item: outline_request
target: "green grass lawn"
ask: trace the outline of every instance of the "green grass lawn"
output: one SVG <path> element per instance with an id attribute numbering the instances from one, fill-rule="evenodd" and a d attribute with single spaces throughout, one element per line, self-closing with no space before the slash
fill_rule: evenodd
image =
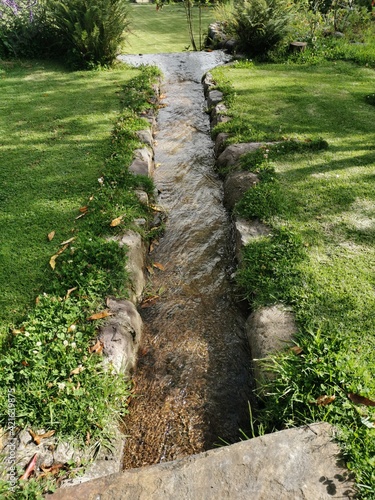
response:
<path id="1" fill-rule="evenodd" d="M 265 219 L 276 231 L 282 228 L 290 238 L 262 244 L 272 262 L 253 257 L 259 248 L 256 244 L 246 253 L 247 269 L 243 271 L 241 282 L 247 296 L 255 307 L 280 300 L 292 306 L 297 316 L 300 334 L 297 341 L 304 350 L 299 357 L 290 352 L 278 361 L 276 382 L 268 390 L 263 417 L 278 428 L 319 420 L 327 420 L 341 428 L 340 438 L 350 466 L 356 472 L 362 495 L 374 498 L 375 429 L 366 427 L 363 419 L 375 420 L 374 408 L 355 404 L 347 397 L 350 392 L 375 400 L 374 358 L 375 336 L 375 145 L 375 107 L 365 102 L 375 87 L 374 70 L 342 62 L 315 65 L 291 65 L 279 64 L 255 65 L 244 63 L 214 70 L 215 79 L 229 92 L 231 122 L 220 127 L 233 133 L 233 141 L 298 139 L 303 141 L 322 137 L 330 144 L 327 150 L 284 154 L 270 150 L 260 169 L 271 166 L 275 168 L 277 182 L 265 203 L 273 203 L 277 185 L 277 211 L 267 217 L 262 216 L 259 198 L 249 192 L 248 201 L 260 205 L 259 217 Z M 295 260 L 285 241 L 300 244 L 303 257 Z M 320 395 L 335 395 L 334 402 L 326 406 L 317 406 L 314 402 Z M 284 263 L 287 252 L 291 254 L 291 261 Z M 241 205 L 244 215 L 250 205 Z M 262 267 L 251 269 L 262 260 Z M 263 287 L 263 292 L 256 291 L 257 286 Z M 279 291 L 273 287 L 277 282 Z"/>
<path id="2" fill-rule="evenodd" d="M 130 7 L 131 32 L 124 50 L 125 54 L 152 53 L 181 52 L 187 50 L 191 45 L 185 13 L 184 7 L 178 4 L 174 5 L 167 5 L 157 11 L 155 5 L 143 5 L 131 4 Z M 194 33 L 197 46 L 199 46 L 200 36 L 203 44 L 204 37 L 207 33 L 209 24 L 213 21 L 212 8 L 208 6 L 204 6 L 201 12 L 201 31 L 199 28 L 199 8 L 193 8 Z"/>
<path id="3" fill-rule="evenodd" d="M 98 185 L 98 181 L 109 146 L 109 136 L 120 107 L 118 93 L 124 83 L 137 74 L 137 70 L 123 68 L 110 71 L 82 72 L 67 72 L 63 68 L 49 63 L 29 62 L 24 64 L 12 63 L 0 63 L 0 136 L 1 175 L 0 182 L 0 220 L 1 232 L 0 263 L 0 317 L 1 333 L 22 317 L 27 308 L 33 304 L 42 284 L 49 277 L 48 260 L 55 252 L 59 243 L 69 238 L 79 209 Z M 54 240 L 49 242 L 46 235 L 52 231 L 57 232 Z"/>

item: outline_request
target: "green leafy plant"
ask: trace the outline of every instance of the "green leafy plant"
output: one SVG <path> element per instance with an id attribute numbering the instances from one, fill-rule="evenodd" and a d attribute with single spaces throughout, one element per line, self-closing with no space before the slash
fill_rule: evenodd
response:
<path id="1" fill-rule="evenodd" d="M 264 57 L 268 52 L 279 44 L 287 34 L 291 17 L 290 11 L 288 6 L 284 0 L 258 0 L 250 1 L 244 0 L 238 7 L 231 28 L 234 32 L 239 44 L 239 49 L 243 51 L 251 57 Z"/>
<path id="2" fill-rule="evenodd" d="M 0 3 L 0 55 L 5 58 L 12 57 L 48 57 L 59 54 L 56 42 L 56 32 L 50 21 L 48 11 L 43 1 L 38 1 L 32 2 L 25 0 L 2 0 Z"/>
<path id="3" fill-rule="evenodd" d="M 88 68 L 98 66 L 107 66 L 112 64 L 118 54 L 119 47 L 123 44 L 128 26 L 128 3 L 124 0 L 68 0 L 63 2 L 54 0 L 46 0 L 58 35 L 72 65 L 77 68 Z"/>
<path id="4" fill-rule="evenodd" d="M 244 265 L 238 273 L 238 283 L 249 301 L 253 305 L 274 303 L 278 301 L 292 302 L 294 288 L 300 279 L 299 264 L 305 257 L 304 247 L 300 236 L 284 226 L 274 230 L 271 236 L 258 239 L 245 246 L 243 253 Z"/>

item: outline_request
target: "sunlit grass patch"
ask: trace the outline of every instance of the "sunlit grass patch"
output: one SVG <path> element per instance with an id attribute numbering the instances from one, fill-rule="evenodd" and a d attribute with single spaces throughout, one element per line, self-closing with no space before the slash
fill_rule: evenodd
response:
<path id="1" fill-rule="evenodd" d="M 339 428 L 339 437 L 348 465 L 355 473 L 362 497 L 374 498 L 374 429 L 370 427 L 375 420 L 374 408 L 358 405 L 349 398 L 349 394 L 360 395 L 375 400 L 374 370 L 375 306 L 375 210 L 375 149 L 374 108 L 364 101 L 364 96 L 369 95 L 375 84 L 374 70 L 341 62 L 297 66 L 281 64 L 256 65 L 241 61 L 230 68 L 218 68 L 213 71 L 218 83 L 229 95 L 231 122 L 217 126 L 217 130 L 232 133 L 231 142 L 279 140 L 287 146 L 295 139 L 302 144 L 321 138 L 327 142 L 329 149 L 279 151 L 270 147 L 266 155 L 261 150 L 259 166 L 255 156 L 247 155 L 243 161 L 243 168 L 275 169 L 275 178 L 260 188 L 249 190 L 236 208 L 239 213 L 250 218 L 256 217 L 270 224 L 276 236 L 284 228 L 299 239 L 298 251 L 305 257 L 297 259 L 272 241 L 275 237 L 251 245 L 244 250 L 245 265 L 239 274 L 239 281 L 246 296 L 255 307 L 281 301 L 293 308 L 300 328 L 295 341 L 302 350 L 300 355 L 288 352 L 275 359 L 276 378 L 265 390 L 264 406 L 258 416 L 260 426 L 269 430 L 321 420 L 329 421 Z M 315 404 L 318 396 L 336 396 L 326 407 Z"/>

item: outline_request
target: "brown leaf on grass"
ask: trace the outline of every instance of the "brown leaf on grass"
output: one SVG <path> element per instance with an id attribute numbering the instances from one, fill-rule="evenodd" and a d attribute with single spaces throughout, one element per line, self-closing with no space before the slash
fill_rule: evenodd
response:
<path id="1" fill-rule="evenodd" d="M 124 215 L 120 216 L 112 220 L 110 224 L 111 227 L 115 227 L 121 224 L 124 216 L 122 216 Z"/>
<path id="2" fill-rule="evenodd" d="M 373 401 L 371 400 L 366 397 L 353 393 L 349 393 L 348 396 L 351 401 L 356 404 L 361 404 L 367 406 L 375 406 L 375 401 Z"/>
<path id="3" fill-rule="evenodd" d="M 34 433 L 31 429 L 29 429 L 29 433 L 32 437 L 35 444 L 39 445 L 41 443 L 42 439 L 45 439 L 50 437 L 54 435 L 55 434 L 55 430 L 52 430 L 42 434 L 38 434 Z"/>
<path id="4" fill-rule="evenodd" d="M 105 310 L 94 314 L 87 318 L 88 321 L 92 321 L 102 319 L 112 315 L 113 313 L 108 310 Z"/>
<path id="5" fill-rule="evenodd" d="M 147 308 L 153 306 L 157 301 L 160 297 L 157 295 L 150 297 L 142 301 L 141 305 L 139 306 L 142 308 Z"/>
<path id="6" fill-rule="evenodd" d="M 76 237 L 72 237 L 67 240 L 61 243 L 60 242 L 60 246 L 64 246 L 68 245 L 73 241 L 77 238 Z"/>
<path id="7" fill-rule="evenodd" d="M 52 269 L 54 270 L 56 265 L 56 260 L 59 255 L 60 255 L 68 248 L 69 244 L 65 244 L 56 254 L 51 257 L 49 263 Z"/>
<path id="8" fill-rule="evenodd" d="M 96 344 L 88 349 L 90 353 L 100 354 L 103 352 L 104 344 L 101 340 L 97 340 Z"/>
<path id="9" fill-rule="evenodd" d="M 78 287 L 74 287 L 70 289 L 69 289 L 66 294 L 65 299 L 66 300 L 71 294 L 73 292 L 78 289 Z"/>
<path id="10" fill-rule="evenodd" d="M 51 239 L 53 239 L 55 235 L 55 231 L 51 231 L 47 236 L 48 240 L 51 241 L 53 240 Z"/>
<path id="11" fill-rule="evenodd" d="M 87 213 L 88 209 L 88 206 L 84 206 L 79 208 L 79 212 L 83 213 Z"/>
<path id="12" fill-rule="evenodd" d="M 82 372 L 85 368 L 81 365 L 80 364 L 77 368 L 73 369 L 70 373 L 70 375 L 77 375 Z"/>
<path id="13" fill-rule="evenodd" d="M 153 269 L 152 266 L 146 266 L 146 268 L 150 275 L 151 273 L 151 275 L 155 274 Z"/>
<path id="14" fill-rule="evenodd" d="M 155 262 L 153 263 L 153 267 L 154 267 L 162 271 L 165 271 L 165 268 L 161 263 Z"/>
<path id="15" fill-rule="evenodd" d="M 298 355 L 302 353 L 303 352 L 303 348 L 302 348 L 298 346 L 294 346 L 290 348 L 290 352 L 291 350 L 294 354 Z"/>
<path id="16" fill-rule="evenodd" d="M 29 463 L 24 474 L 20 477 L 20 480 L 27 480 L 32 473 L 35 469 L 37 460 L 37 454 L 35 454 Z"/>
<path id="17" fill-rule="evenodd" d="M 19 329 L 14 329 L 12 330 L 12 334 L 15 335 L 20 334 L 25 332 L 25 327 L 23 326 Z"/>
<path id="18" fill-rule="evenodd" d="M 317 398 L 315 402 L 318 406 L 325 406 L 331 403 L 336 399 L 335 395 L 330 396 L 326 395 L 322 395 Z"/>

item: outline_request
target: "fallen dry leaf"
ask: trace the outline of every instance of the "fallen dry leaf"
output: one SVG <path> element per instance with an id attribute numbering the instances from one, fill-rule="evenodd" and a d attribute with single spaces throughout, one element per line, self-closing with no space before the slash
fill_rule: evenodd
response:
<path id="1" fill-rule="evenodd" d="M 51 239 L 53 239 L 55 235 L 55 231 L 51 231 L 47 236 L 48 240 L 51 241 L 53 240 Z"/>
<path id="2" fill-rule="evenodd" d="M 157 212 L 164 212 L 164 210 L 160 207 L 156 205 L 152 204 L 150 204 L 149 207 L 153 210 Z"/>
<path id="3" fill-rule="evenodd" d="M 59 250 L 56 254 L 51 257 L 49 263 L 52 269 L 54 270 L 56 265 L 56 260 L 59 255 L 60 255 L 68 248 L 69 244 L 66 244 L 60 249 Z"/>
<path id="4" fill-rule="evenodd" d="M 165 268 L 161 263 L 155 262 L 153 263 L 153 267 L 154 267 L 162 271 L 165 271 Z"/>
<path id="5" fill-rule="evenodd" d="M 19 329 L 14 329 L 12 330 L 12 334 L 15 335 L 20 334 L 25 332 L 25 327 L 23 326 Z"/>
<path id="6" fill-rule="evenodd" d="M 90 321 L 102 319 L 106 317 L 111 316 L 113 313 L 108 310 L 105 310 L 94 314 L 86 319 Z"/>
<path id="7" fill-rule="evenodd" d="M 67 292 L 66 296 L 65 297 L 65 301 L 70 296 L 72 292 L 78 289 L 78 287 L 74 287 L 70 289 Z"/>
<path id="8" fill-rule="evenodd" d="M 92 353 L 101 354 L 103 350 L 104 346 L 104 344 L 101 340 L 97 340 L 96 344 L 93 346 L 89 348 L 89 352 Z"/>
<path id="9" fill-rule="evenodd" d="M 55 434 L 55 430 L 52 430 L 42 434 L 38 434 L 34 433 L 31 429 L 29 429 L 29 433 L 32 437 L 35 444 L 39 445 L 41 443 L 42 439 L 45 439 L 50 437 L 54 435 Z"/>
<path id="10" fill-rule="evenodd" d="M 123 215 L 121 216 L 120 216 L 112 220 L 110 224 L 111 227 L 115 227 L 121 224 L 123 219 Z"/>
<path id="11" fill-rule="evenodd" d="M 330 396 L 326 395 L 322 395 L 317 398 L 315 402 L 318 406 L 325 406 L 331 403 L 335 400 L 335 395 Z"/>
<path id="12" fill-rule="evenodd" d="M 69 375 L 76 375 L 80 373 L 84 370 L 84 367 L 81 365 L 80 365 L 69 373 L 71 374 Z"/>
<path id="13" fill-rule="evenodd" d="M 367 406 L 375 406 L 375 401 L 373 401 L 363 396 L 353 393 L 349 393 L 348 396 L 350 400 L 356 404 L 361 404 Z"/>
<path id="14" fill-rule="evenodd" d="M 84 206 L 79 208 L 79 212 L 83 213 L 87 213 L 88 209 L 88 206 Z"/>
<path id="15" fill-rule="evenodd" d="M 150 297 L 142 301 L 142 302 L 140 306 L 141 308 L 145 308 L 153 306 L 156 303 L 159 298 L 159 296 L 157 295 Z"/>
<path id="16" fill-rule="evenodd" d="M 76 237 L 72 237 L 67 240 L 61 243 L 60 242 L 60 246 L 63 246 L 68 245 L 73 241 L 77 238 Z"/>
<path id="17" fill-rule="evenodd" d="M 302 353 L 303 351 L 304 350 L 300 347 L 298 346 L 294 346 L 290 348 L 290 352 L 291 350 L 294 354 L 298 355 Z"/>
<path id="18" fill-rule="evenodd" d="M 55 475 L 59 474 L 59 473 L 61 469 L 65 469 L 65 464 L 61 463 L 56 462 L 58 463 L 54 463 L 50 466 L 47 466 L 44 464 L 40 467 L 43 472 L 42 473 L 38 475 L 38 479 L 48 476 Z"/>
<path id="19" fill-rule="evenodd" d="M 151 275 L 155 274 L 153 269 L 152 266 L 146 266 L 146 268 L 150 275 L 151 273 Z"/>
<path id="20" fill-rule="evenodd" d="M 37 460 L 37 455 L 36 453 L 30 461 L 25 472 L 20 478 L 20 480 L 27 480 L 31 474 L 35 469 L 36 464 Z"/>

